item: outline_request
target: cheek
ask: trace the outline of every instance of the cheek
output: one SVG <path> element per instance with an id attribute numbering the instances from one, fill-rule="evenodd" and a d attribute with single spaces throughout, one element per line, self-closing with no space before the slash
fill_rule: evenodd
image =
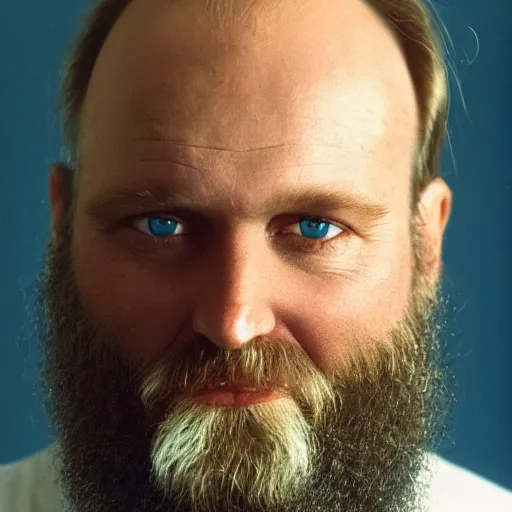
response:
<path id="1" fill-rule="evenodd" d="M 294 301 L 293 318 L 288 318 L 294 337 L 299 340 L 310 357 L 322 370 L 326 371 L 359 353 L 364 353 L 372 349 L 376 339 L 386 343 L 388 333 L 403 318 L 411 296 L 412 268 L 412 255 L 410 251 L 397 252 L 393 255 L 389 254 L 387 258 L 380 257 L 375 259 L 370 258 L 361 265 L 362 271 L 356 275 L 347 276 L 327 276 L 304 284 L 299 300 Z"/>
<path id="2" fill-rule="evenodd" d="M 179 308 L 184 291 L 172 286 L 172 276 L 158 275 L 144 268 L 132 259 L 120 257 L 98 239 L 83 237 L 76 240 L 74 262 L 78 290 L 88 314 L 102 325 L 109 325 L 114 331 L 116 336 L 131 353 L 143 359 L 154 357 L 170 344 L 179 331 L 176 319 L 185 318 Z M 166 278 L 169 282 L 163 283 Z"/>

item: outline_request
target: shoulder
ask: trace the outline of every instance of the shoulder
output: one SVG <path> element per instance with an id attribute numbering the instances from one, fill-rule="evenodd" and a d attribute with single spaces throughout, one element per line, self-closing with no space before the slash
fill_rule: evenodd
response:
<path id="1" fill-rule="evenodd" d="M 56 512 L 59 508 L 59 498 L 57 488 L 54 482 L 53 457 L 53 446 L 22 460 L 6 465 L 0 465 L 0 512 Z"/>
<path id="2" fill-rule="evenodd" d="M 452 512 L 456 510 L 463 510 L 467 512 L 512 512 L 512 492 L 501 487 L 469 471 L 453 464 L 436 455 L 431 455 L 433 473 L 430 490 L 429 505 L 429 512 Z"/>

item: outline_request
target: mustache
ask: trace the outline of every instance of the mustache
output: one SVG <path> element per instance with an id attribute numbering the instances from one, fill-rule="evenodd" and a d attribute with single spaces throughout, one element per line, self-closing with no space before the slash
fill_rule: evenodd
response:
<path id="1" fill-rule="evenodd" d="M 309 411 L 314 421 L 320 419 L 322 410 L 329 403 L 335 407 L 335 392 L 331 382 L 332 377 L 318 368 L 304 351 L 300 345 L 287 342 L 281 342 L 263 337 L 255 338 L 239 349 L 220 349 L 204 336 L 198 335 L 191 341 L 169 349 L 158 359 L 140 366 L 137 376 L 140 387 L 141 400 L 147 409 L 159 409 L 164 405 L 174 404 L 178 400 L 218 388 L 246 388 L 267 389 L 283 392 L 289 395 L 299 404 Z"/>

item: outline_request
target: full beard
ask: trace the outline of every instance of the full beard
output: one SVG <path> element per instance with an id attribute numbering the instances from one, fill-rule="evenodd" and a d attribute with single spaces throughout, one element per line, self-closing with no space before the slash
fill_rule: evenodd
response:
<path id="1" fill-rule="evenodd" d="M 238 350 L 222 350 L 201 336 L 172 348 L 155 362 L 141 364 L 123 349 L 119 326 L 99 324 L 85 309 L 76 286 L 70 249 L 72 236 L 69 223 L 60 244 L 47 244 L 45 265 L 41 273 L 36 318 L 43 356 L 41 378 L 47 409 L 58 440 L 55 462 L 59 482 L 66 499 L 65 510 L 80 512 L 133 511 L 289 511 L 398 512 L 423 511 L 428 485 L 428 461 L 425 455 L 442 438 L 448 412 L 447 373 L 440 344 L 439 289 L 431 290 L 415 272 L 411 301 L 403 321 L 384 338 L 371 340 L 372 353 L 356 355 L 329 374 L 320 371 L 299 346 L 268 339 L 257 339 Z M 268 387 L 286 389 L 289 397 L 246 407 L 213 407 L 192 402 L 185 396 L 197 391 L 220 386 L 224 382 L 259 388 Z"/>

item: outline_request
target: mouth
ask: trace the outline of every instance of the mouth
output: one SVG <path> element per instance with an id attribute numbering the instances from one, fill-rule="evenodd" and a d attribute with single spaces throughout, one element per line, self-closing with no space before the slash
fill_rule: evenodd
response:
<path id="1" fill-rule="evenodd" d="M 270 389 L 242 388 L 229 387 L 227 388 L 218 388 L 196 394 L 186 398 L 194 402 L 198 403 L 216 406 L 235 407 L 254 405 L 271 401 L 283 398 L 289 398 L 289 394 L 282 391 L 278 391 Z"/>

